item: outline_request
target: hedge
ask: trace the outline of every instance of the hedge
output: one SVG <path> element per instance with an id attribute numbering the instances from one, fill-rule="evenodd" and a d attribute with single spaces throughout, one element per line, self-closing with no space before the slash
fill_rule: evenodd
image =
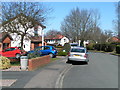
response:
<path id="1" fill-rule="evenodd" d="M 91 43 L 86 46 L 87 50 L 94 50 L 94 45 L 96 44 Z"/>
<path id="2" fill-rule="evenodd" d="M 58 51 L 58 56 L 66 56 L 67 54 L 67 52 L 60 51 L 59 53 Z"/>
<path id="3" fill-rule="evenodd" d="M 98 44 L 94 45 L 94 48 L 99 51 L 111 52 L 115 50 L 115 46 L 117 46 L 109 43 L 104 43 L 106 44 Z"/>
<path id="4" fill-rule="evenodd" d="M 116 53 L 120 54 L 120 45 L 117 45 L 116 48 Z"/>
<path id="5" fill-rule="evenodd" d="M 64 50 L 67 52 L 69 52 L 71 47 L 69 43 L 65 43 L 63 47 L 63 51 Z"/>

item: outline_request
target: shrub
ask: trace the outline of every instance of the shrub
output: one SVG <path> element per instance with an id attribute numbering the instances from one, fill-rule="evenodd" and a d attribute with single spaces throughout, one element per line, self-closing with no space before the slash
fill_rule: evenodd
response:
<path id="1" fill-rule="evenodd" d="M 94 46 L 94 50 L 95 49 L 99 51 L 101 50 L 100 45 L 101 44 L 95 44 Z"/>
<path id="2" fill-rule="evenodd" d="M 59 53 L 58 51 L 58 56 L 66 56 L 67 54 L 67 52 L 60 51 Z"/>
<path id="3" fill-rule="evenodd" d="M 38 52 L 40 51 L 36 49 L 34 52 L 30 53 L 26 56 L 28 56 L 28 59 L 37 58 L 35 57 L 40 57 L 41 56 L 41 52 Z"/>
<path id="4" fill-rule="evenodd" d="M 63 51 L 64 50 L 67 52 L 69 52 L 71 47 L 69 43 L 65 43 L 63 47 Z"/>
<path id="5" fill-rule="evenodd" d="M 116 48 L 116 53 L 120 54 L 120 45 L 117 45 Z"/>
<path id="6" fill-rule="evenodd" d="M 92 43 L 89 44 L 85 47 L 89 50 L 94 50 L 94 44 Z"/>
<path id="7" fill-rule="evenodd" d="M 0 69 L 7 69 L 11 67 L 10 60 L 6 57 L 0 56 Z"/>
<path id="8" fill-rule="evenodd" d="M 115 50 L 115 45 L 111 44 L 105 44 L 105 48 L 104 51 L 107 52 L 111 52 Z"/>
<path id="9" fill-rule="evenodd" d="M 93 47 L 97 50 L 100 51 L 101 50 L 107 52 L 111 52 L 115 50 L 115 45 L 108 43 L 104 43 L 106 44 L 97 44 Z"/>

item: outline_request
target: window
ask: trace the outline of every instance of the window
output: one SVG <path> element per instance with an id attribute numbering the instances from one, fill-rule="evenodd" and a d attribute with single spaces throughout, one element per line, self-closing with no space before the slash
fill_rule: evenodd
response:
<path id="1" fill-rule="evenodd" d="M 84 49 L 80 49 L 74 48 L 70 51 L 73 52 L 85 53 L 85 50 Z"/>
<path id="2" fill-rule="evenodd" d="M 9 48 L 4 51 L 12 51 L 17 49 L 15 48 Z"/>
<path id="3" fill-rule="evenodd" d="M 44 50 L 51 49 L 48 47 L 44 47 Z"/>

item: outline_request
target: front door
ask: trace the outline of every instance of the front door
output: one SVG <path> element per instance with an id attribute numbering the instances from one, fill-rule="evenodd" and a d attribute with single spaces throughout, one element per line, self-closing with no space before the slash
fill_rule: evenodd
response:
<path id="1" fill-rule="evenodd" d="M 34 43 L 34 48 L 38 47 L 39 45 L 39 43 L 37 42 Z"/>

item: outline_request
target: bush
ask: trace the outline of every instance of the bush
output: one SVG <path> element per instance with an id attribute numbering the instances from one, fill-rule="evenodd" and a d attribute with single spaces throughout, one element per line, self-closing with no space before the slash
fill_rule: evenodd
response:
<path id="1" fill-rule="evenodd" d="M 120 45 L 117 45 L 116 48 L 116 53 L 120 54 Z"/>
<path id="2" fill-rule="evenodd" d="M 36 49 L 34 52 L 30 53 L 26 56 L 28 56 L 28 59 L 37 58 L 35 57 L 40 57 L 41 56 L 41 52 L 38 52 L 40 51 Z"/>
<path id="3" fill-rule="evenodd" d="M 69 52 L 71 47 L 69 43 L 65 43 L 63 47 L 63 51 L 64 50 L 67 52 Z"/>
<path id="4" fill-rule="evenodd" d="M 85 47 L 89 50 L 94 50 L 94 44 L 92 43 L 89 44 Z"/>
<path id="5" fill-rule="evenodd" d="M 95 44 L 94 46 L 94 50 L 95 49 L 99 51 L 102 50 L 100 48 L 100 44 Z"/>
<path id="6" fill-rule="evenodd" d="M 111 52 L 115 50 L 115 45 L 108 43 L 104 43 L 106 44 L 96 44 L 94 47 L 96 50 L 101 51 L 101 50 L 107 52 Z"/>
<path id="7" fill-rule="evenodd" d="M 66 56 L 67 54 L 67 52 L 60 51 L 59 53 L 58 51 L 58 56 Z"/>
<path id="8" fill-rule="evenodd" d="M 104 51 L 107 52 L 111 52 L 115 50 L 115 45 L 111 44 L 105 44 L 105 48 Z"/>
<path id="9" fill-rule="evenodd" d="M 0 69 L 7 69 L 11 67 L 10 60 L 6 57 L 0 56 Z"/>

